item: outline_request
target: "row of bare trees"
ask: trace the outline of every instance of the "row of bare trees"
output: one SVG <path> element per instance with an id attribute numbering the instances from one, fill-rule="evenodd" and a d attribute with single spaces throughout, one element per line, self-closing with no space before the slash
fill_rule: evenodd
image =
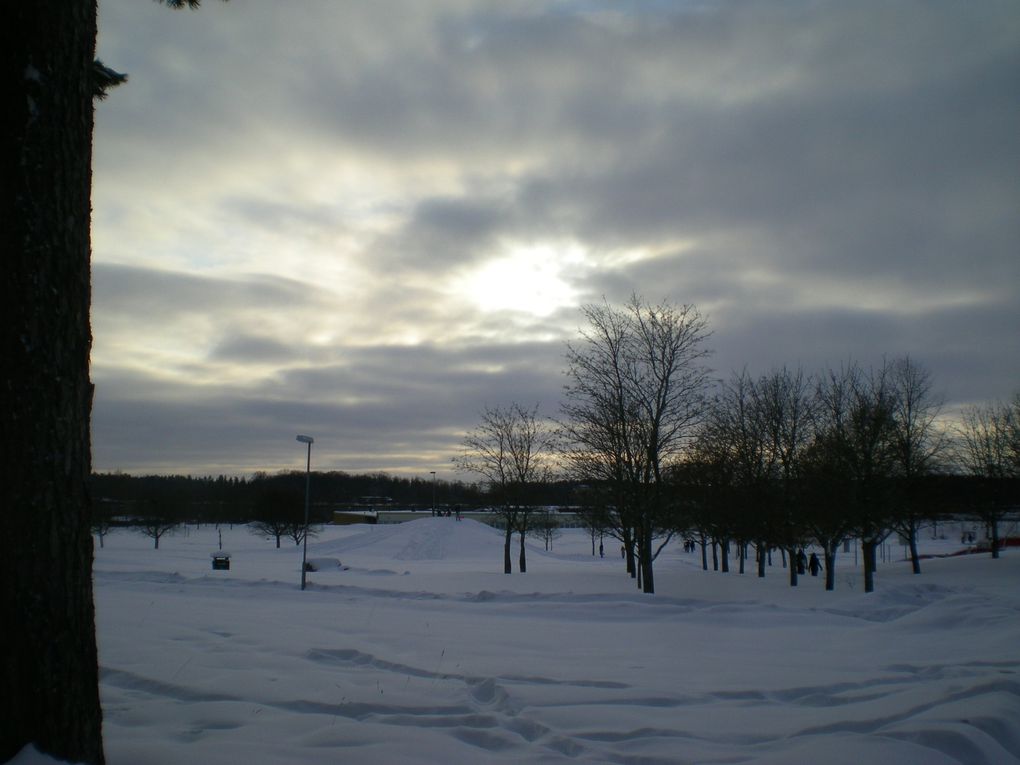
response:
<path id="1" fill-rule="evenodd" d="M 466 437 L 456 467 L 483 476 L 506 531 L 504 570 L 510 574 L 512 533 L 520 532 L 520 571 L 526 571 L 524 540 L 535 508 L 536 487 L 558 472 L 585 487 L 578 498 L 592 528 L 620 540 L 629 572 L 645 592 L 654 593 L 654 561 L 673 535 L 680 533 L 706 544 L 721 545 L 724 556 L 732 541 L 742 555 L 751 544 L 758 552 L 758 574 L 764 577 L 766 552 L 777 549 L 792 561 L 810 543 L 824 550 L 827 589 L 833 589 L 837 549 L 849 539 L 859 539 L 863 553 L 865 591 L 873 591 L 877 548 L 894 531 L 909 545 L 914 571 L 920 573 L 917 532 L 944 514 L 965 511 L 990 525 L 993 556 L 999 556 L 998 524 L 1016 503 L 1016 480 L 1020 474 L 1020 393 L 1008 404 L 969 409 L 956 426 L 947 424 L 930 372 L 908 356 L 886 361 L 876 368 L 852 363 L 814 375 L 786 367 L 755 377 L 745 370 L 713 385 L 706 362 L 707 321 L 694 306 L 649 305 L 636 296 L 620 309 L 604 303 L 583 308 L 587 326 L 567 349 L 567 381 L 558 422 L 543 422 L 536 407 L 487 408 L 479 426 Z M 970 483 L 939 482 L 933 477 L 965 474 L 975 477 Z M 798 566 L 790 565 L 790 583 L 797 585 Z"/>
<path id="2" fill-rule="evenodd" d="M 861 541 L 865 591 L 873 591 L 877 549 L 891 533 L 897 533 L 909 548 L 914 573 L 921 573 L 916 539 L 921 528 L 947 516 L 970 515 L 988 525 L 993 557 L 999 557 L 999 523 L 1017 508 L 1017 479 L 1020 475 L 1020 395 L 1009 404 L 966 410 L 959 424 L 948 424 L 942 417 L 943 402 L 935 393 L 931 373 L 906 356 L 868 369 L 852 363 L 813 378 L 785 369 L 754 378 L 742 371 L 721 384 L 689 457 L 677 470 L 681 506 L 687 507 L 687 522 L 700 533 L 720 542 L 736 541 L 739 550 L 750 541 L 758 549 L 759 574 L 764 576 L 764 551 L 780 548 L 793 558 L 804 545 L 813 542 L 824 550 L 827 589 L 833 589 L 836 550 L 851 537 Z M 797 568 L 790 566 L 791 584 L 796 584 Z"/>

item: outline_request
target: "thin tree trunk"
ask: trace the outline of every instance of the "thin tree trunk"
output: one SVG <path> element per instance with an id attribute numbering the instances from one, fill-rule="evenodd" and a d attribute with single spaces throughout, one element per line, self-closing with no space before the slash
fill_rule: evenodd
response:
<path id="1" fill-rule="evenodd" d="M 911 526 L 908 542 L 912 567 L 912 572 L 915 574 L 921 574 L 921 567 L 917 543 L 917 534 L 915 526 Z"/>
<path id="2" fill-rule="evenodd" d="M 712 548 L 713 570 L 718 572 L 719 568 L 718 543 L 714 538 L 712 541 Z"/>
<path id="3" fill-rule="evenodd" d="M 520 538 L 519 559 L 519 567 L 520 573 L 526 573 L 527 567 L 525 541 L 525 532 L 521 531 L 519 534 Z"/>
<path id="4" fill-rule="evenodd" d="M 504 574 L 512 574 L 511 552 L 512 534 L 513 534 L 512 527 L 508 522 L 505 533 L 504 548 Z"/>
<path id="5" fill-rule="evenodd" d="M 727 573 L 729 572 L 729 539 L 720 540 L 721 564 L 721 568 L 722 572 Z"/>
<path id="6" fill-rule="evenodd" d="M 707 542 L 704 533 L 700 533 L 700 546 L 702 562 L 702 567 L 704 571 L 708 571 L 707 550 Z"/>
<path id="7" fill-rule="evenodd" d="M 797 553 L 794 548 L 789 548 L 789 584 L 792 588 L 798 586 L 798 569 L 796 563 L 796 557 Z M 786 553 L 784 550 L 784 562 L 785 560 Z"/>
<path id="8" fill-rule="evenodd" d="M 0 283 L 0 364 L 4 402 L 0 415 L 5 473 L 3 495 L 5 552 L 0 558 L 0 611 L 4 616 L 4 660 L 0 662 L 0 762 L 9 760 L 28 743 L 64 761 L 103 763 L 92 579 L 93 541 L 90 526 L 90 422 L 92 391 L 88 368 L 90 345 L 90 211 L 92 112 L 91 76 L 96 34 L 95 0 L 35 0 L 5 5 L 0 47 L 8 89 L 0 119 L 0 243 L 5 273 Z"/>
<path id="9" fill-rule="evenodd" d="M 766 561 L 767 563 L 769 553 L 766 549 L 766 543 L 762 541 L 759 541 L 757 547 L 758 556 L 757 567 L 757 576 L 760 578 L 764 578 L 766 574 Z"/>
<path id="10" fill-rule="evenodd" d="M 1000 543 L 998 525 L 997 520 L 994 520 L 989 523 L 992 537 L 991 542 L 991 553 L 993 559 L 998 559 L 1000 556 Z"/>
<path id="11" fill-rule="evenodd" d="M 833 591 L 835 587 L 835 570 L 836 544 L 823 544 L 823 552 L 825 572 L 825 589 L 828 591 Z"/>
<path id="12" fill-rule="evenodd" d="M 641 554 L 642 564 L 644 571 L 643 588 L 643 592 L 647 594 L 654 594 L 654 579 L 652 553 L 652 531 L 650 522 L 647 522 L 642 534 L 641 545 Z"/>
<path id="13" fill-rule="evenodd" d="M 623 533 L 624 538 L 623 543 L 625 550 L 626 569 L 632 578 L 636 578 L 638 574 L 634 551 L 634 536 L 632 531 L 628 528 L 624 528 Z"/>

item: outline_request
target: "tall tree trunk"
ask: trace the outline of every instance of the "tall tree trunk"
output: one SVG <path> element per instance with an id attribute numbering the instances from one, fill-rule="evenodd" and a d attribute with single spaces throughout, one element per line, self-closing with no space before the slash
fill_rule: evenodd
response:
<path id="1" fill-rule="evenodd" d="M 504 574 L 512 574 L 511 552 L 511 548 L 513 529 L 508 521 L 505 533 L 504 548 Z"/>
<path id="2" fill-rule="evenodd" d="M 524 531 L 520 531 L 519 534 L 520 538 L 519 557 L 519 571 L 522 573 L 526 573 L 527 567 L 526 556 L 525 539 L 526 535 Z"/>
<path id="3" fill-rule="evenodd" d="M 654 581 L 652 553 L 653 547 L 651 523 L 646 521 L 646 526 L 643 530 L 640 542 L 640 557 L 644 574 L 642 592 L 649 594 L 654 594 Z"/>
<path id="4" fill-rule="evenodd" d="M 747 551 L 746 545 L 742 542 L 737 544 L 738 558 L 738 571 L 742 576 L 745 572 L 745 562 Z"/>
<path id="5" fill-rule="evenodd" d="M 719 571 L 718 545 L 717 541 L 713 539 L 712 542 L 712 549 L 713 571 Z"/>
<path id="6" fill-rule="evenodd" d="M 729 572 L 729 539 L 724 539 L 720 541 L 721 563 L 721 570 L 725 573 Z"/>
<path id="7" fill-rule="evenodd" d="M 700 535 L 700 546 L 702 562 L 702 567 L 704 571 L 708 571 L 707 550 L 707 541 L 703 531 Z"/>
<path id="8" fill-rule="evenodd" d="M 632 578 L 638 577 L 637 567 L 635 559 L 634 550 L 635 545 L 633 532 L 629 527 L 624 527 L 622 536 L 624 537 L 623 544 L 625 549 L 626 569 Z"/>
<path id="9" fill-rule="evenodd" d="M 8 543 L 0 560 L 0 613 L 4 614 L 5 655 L 0 667 L 0 762 L 11 758 L 28 743 L 62 760 L 102 764 L 101 715 L 91 570 L 93 550 L 89 500 L 91 386 L 88 367 L 90 347 L 90 211 L 92 112 L 92 74 L 96 29 L 95 0 L 34 0 L 7 4 L 0 38 L 7 91 L 0 117 L 0 248 L 5 274 L 0 283 L 0 356 L 4 400 L 0 413 L 4 465 L 3 534 Z"/>
<path id="10" fill-rule="evenodd" d="M 792 588 L 798 586 L 798 569 L 796 561 L 797 549 L 792 547 L 788 549 L 789 565 L 789 584 Z"/>
<path id="11" fill-rule="evenodd" d="M 917 530 L 915 524 L 910 524 L 908 541 L 913 574 L 921 574 L 921 567 L 917 543 Z"/>
<path id="12" fill-rule="evenodd" d="M 861 542 L 863 561 L 864 579 L 864 592 L 869 593 L 874 591 L 874 574 L 876 566 L 876 543 L 870 540 L 862 539 Z"/>
<path id="13" fill-rule="evenodd" d="M 757 547 L 758 558 L 757 563 L 757 576 L 760 578 L 764 578 L 766 574 L 765 568 L 768 557 L 767 544 L 763 541 L 759 540 Z"/>
<path id="14" fill-rule="evenodd" d="M 830 591 L 834 591 L 835 587 L 835 567 L 836 549 L 839 543 L 834 541 L 823 544 L 823 551 L 825 574 L 825 590 Z"/>
<path id="15" fill-rule="evenodd" d="M 992 558 L 996 559 L 1000 557 L 1000 542 L 998 524 L 997 519 L 993 519 L 989 524 L 991 535 L 991 550 Z"/>

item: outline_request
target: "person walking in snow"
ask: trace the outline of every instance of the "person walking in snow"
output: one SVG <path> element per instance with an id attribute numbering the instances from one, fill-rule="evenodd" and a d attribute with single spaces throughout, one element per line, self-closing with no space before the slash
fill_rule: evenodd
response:
<path id="1" fill-rule="evenodd" d="M 811 576 L 816 577 L 821 569 L 822 565 L 816 553 L 813 552 L 809 559 L 808 566 Z"/>

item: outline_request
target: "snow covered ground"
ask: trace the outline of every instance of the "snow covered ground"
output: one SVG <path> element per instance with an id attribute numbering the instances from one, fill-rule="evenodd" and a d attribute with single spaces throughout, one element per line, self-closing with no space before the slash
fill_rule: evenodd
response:
<path id="1" fill-rule="evenodd" d="M 308 573 L 309 589 L 299 591 L 301 550 L 291 544 L 279 549 L 239 527 L 222 529 L 224 549 L 232 553 L 230 571 L 211 570 L 219 537 L 212 526 L 165 537 L 155 551 L 149 539 L 120 530 L 95 552 L 96 601 L 107 758 L 111 765 L 278 763 L 605 763 L 999 763 L 1020 762 L 1020 554 L 1012 550 L 995 562 L 986 555 L 927 560 L 919 577 L 900 559 L 880 567 L 875 594 L 863 595 L 851 555 L 841 557 L 836 593 L 824 593 L 822 579 L 806 577 L 792 590 L 777 559 L 766 578 L 700 571 L 700 557 L 673 546 L 658 559 L 656 596 L 641 595 L 623 571 L 618 545 L 607 542 L 607 558 L 593 558 L 584 531 L 566 531 L 549 552 L 530 544 L 528 574 L 502 575 L 502 535 L 474 521 L 427 517 L 397 526 L 328 527 L 309 546 L 309 558 L 338 558 L 345 567 Z"/>

